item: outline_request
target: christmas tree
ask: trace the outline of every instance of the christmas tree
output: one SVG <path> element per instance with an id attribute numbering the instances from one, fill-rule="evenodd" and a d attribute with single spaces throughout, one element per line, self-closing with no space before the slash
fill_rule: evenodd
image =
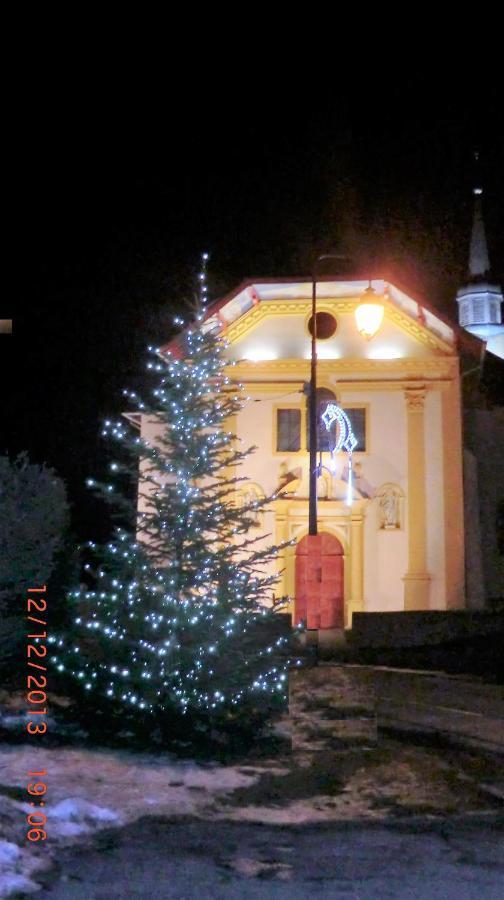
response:
<path id="1" fill-rule="evenodd" d="M 277 559 L 284 546 L 272 546 L 254 528 L 259 510 L 271 503 L 273 497 L 237 504 L 237 490 L 246 479 L 235 471 L 255 448 L 242 448 L 226 422 L 244 406 L 243 388 L 227 374 L 231 364 L 225 355 L 225 346 L 201 302 L 191 325 L 179 334 L 175 351 L 154 349 L 148 367 L 157 380 L 148 399 L 126 391 L 136 417 L 105 422 L 104 432 L 124 448 L 110 465 L 115 481 L 90 484 L 123 512 L 130 502 L 122 488 L 122 479 L 137 477 L 139 501 L 131 528 L 117 527 L 113 538 L 103 549 L 90 545 L 98 562 L 86 564 L 92 583 L 70 595 L 79 610 L 70 633 L 56 638 L 53 661 L 59 671 L 74 676 L 92 696 L 105 695 L 114 707 L 157 714 L 174 712 L 236 716 L 242 711 L 286 704 L 288 637 L 279 633 L 277 612 L 289 598 L 274 599 Z M 206 294 L 204 254 L 200 289 L 203 302 Z M 138 432 L 138 413 L 148 425 Z"/>

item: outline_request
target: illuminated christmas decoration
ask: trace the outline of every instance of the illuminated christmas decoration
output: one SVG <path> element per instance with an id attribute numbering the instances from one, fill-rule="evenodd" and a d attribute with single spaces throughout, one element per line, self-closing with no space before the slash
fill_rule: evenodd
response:
<path id="1" fill-rule="evenodd" d="M 322 419 L 329 433 L 334 423 L 335 424 L 336 438 L 334 446 L 330 449 L 331 459 L 331 470 L 334 474 L 335 468 L 335 455 L 343 449 L 347 452 L 348 468 L 348 476 L 347 505 L 351 505 L 353 497 L 352 454 L 354 449 L 358 443 L 357 439 L 353 433 L 350 420 L 346 412 L 335 404 L 329 403 L 322 415 Z"/>
<path id="2" fill-rule="evenodd" d="M 288 659 L 285 651 L 288 639 L 279 635 L 276 613 L 289 598 L 274 599 L 278 556 L 285 545 L 271 546 L 256 527 L 258 513 L 275 497 L 252 498 L 250 503 L 235 503 L 237 490 L 247 479 L 235 473 L 254 448 L 242 448 L 225 423 L 244 406 L 243 387 L 229 377 L 224 340 L 205 324 L 207 254 L 203 254 L 199 282 L 199 303 L 192 322 L 178 337 L 182 357 L 152 347 L 148 368 L 157 381 L 148 400 L 131 391 L 125 392 L 134 410 L 129 419 L 106 420 L 102 433 L 125 448 L 109 466 L 115 482 L 87 482 L 118 509 L 123 509 L 135 520 L 132 528 L 118 527 L 112 540 L 101 550 L 91 543 L 88 548 L 95 562 L 85 565 L 92 584 L 70 596 L 79 609 L 69 633 L 53 638 L 53 662 L 59 671 L 72 674 L 88 690 L 107 696 L 118 708 L 134 706 L 146 712 L 231 710 L 286 701 Z M 124 484 L 138 476 L 140 505 L 125 499 Z"/>

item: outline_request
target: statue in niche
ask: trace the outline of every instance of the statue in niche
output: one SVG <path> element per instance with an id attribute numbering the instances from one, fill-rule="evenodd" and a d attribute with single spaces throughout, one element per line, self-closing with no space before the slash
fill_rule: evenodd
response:
<path id="1" fill-rule="evenodd" d="M 381 529 L 389 530 L 398 529 L 400 526 L 400 496 L 397 490 L 392 486 L 385 486 L 379 493 L 379 503 L 380 525 Z"/>

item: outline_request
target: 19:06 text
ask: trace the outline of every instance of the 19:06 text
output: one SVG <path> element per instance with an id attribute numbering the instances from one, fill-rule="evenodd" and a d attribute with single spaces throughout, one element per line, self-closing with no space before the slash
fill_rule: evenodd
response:
<path id="1" fill-rule="evenodd" d="M 47 652 L 45 641 L 47 637 L 47 630 L 41 631 L 40 627 L 47 627 L 47 621 L 32 613 L 43 614 L 47 611 L 47 601 L 43 596 L 27 597 L 27 622 L 40 626 L 36 630 L 32 624 L 28 625 L 27 666 L 29 670 L 37 670 L 36 675 L 31 671 L 27 671 L 27 701 L 31 708 L 27 710 L 29 720 L 26 727 L 31 736 L 47 733 L 47 722 L 40 719 L 30 718 L 47 715 L 47 695 L 45 689 L 47 685 L 46 675 L 47 667 L 39 661 L 45 659 Z M 39 799 L 46 796 L 47 787 L 44 781 L 31 781 L 27 788 L 30 799 L 29 803 L 32 807 L 39 806 L 38 811 L 31 812 L 27 817 L 27 822 L 30 827 L 27 834 L 28 840 L 33 841 L 45 840 L 47 836 L 44 827 L 48 818 L 40 808 L 45 806 L 45 800 Z M 46 586 L 39 588 L 28 588 L 28 594 L 45 594 Z M 31 778 L 46 776 L 46 769 L 27 773 Z"/>

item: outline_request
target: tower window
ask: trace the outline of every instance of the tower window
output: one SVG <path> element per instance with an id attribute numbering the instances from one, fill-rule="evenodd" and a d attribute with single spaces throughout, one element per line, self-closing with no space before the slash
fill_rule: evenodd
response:
<path id="1" fill-rule="evenodd" d="M 466 301 L 461 303 L 460 312 L 460 324 L 464 326 L 469 324 L 469 303 Z"/>
<path id="2" fill-rule="evenodd" d="M 475 299 L 473 302 L 473 309 L 472 322 L 475 324 L 481 324 L 485 323 L 486 319 L 485 315 L 486 311 L 485 306 L 485 301 L 482 299 Z"/>

